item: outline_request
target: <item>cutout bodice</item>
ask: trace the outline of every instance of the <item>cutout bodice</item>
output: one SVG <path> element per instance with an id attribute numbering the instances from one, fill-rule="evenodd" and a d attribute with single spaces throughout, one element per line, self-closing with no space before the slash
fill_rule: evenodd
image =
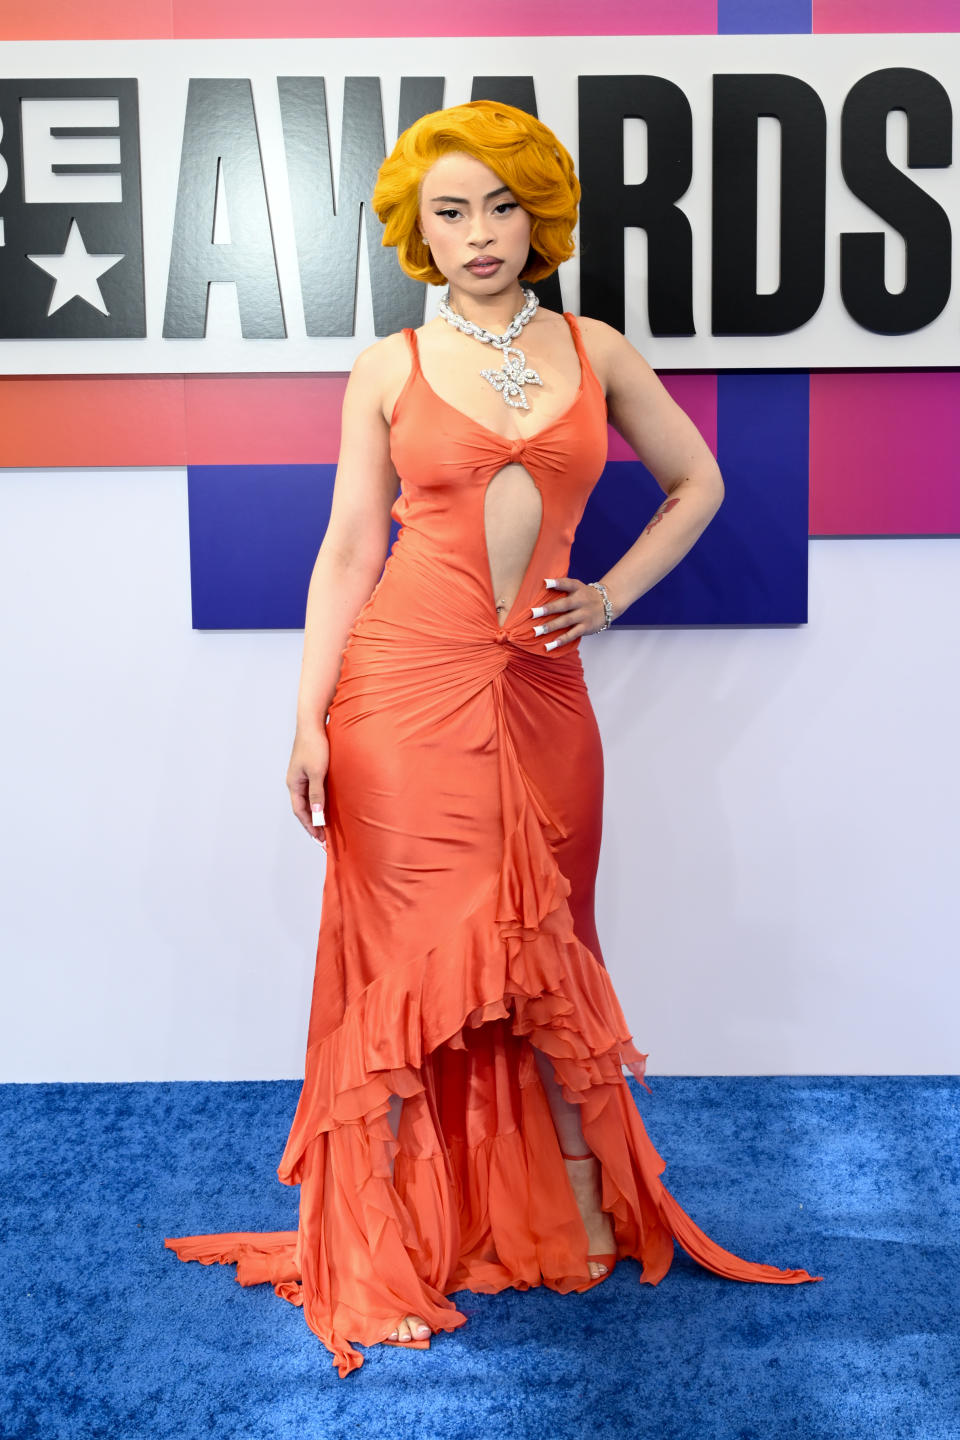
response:
<path id="1" fill-rule="evenodd" d="M 415 330 L 403 329 L 411 354 L 411 369 L 391 413 L 390 452 L 402 486 L 390 514 L 402 526 L 375 591 L 359 614 L 350 635 L 363 633 L 374 626 L 382 639 L 391 626 L 400 626 L 405 636 L 490 639 L 542 650 L 542 640 L 532 637 L 529 607 L 546 603 L 555 593 L 543 586 L 543 578 L 566 575 L 574 536 L 589 496 L 603 470 L 608 452 L 607 409 L 603 388 L 588 360 L 575 316 L 564 311 L 580 359 L 581 379 L 576 395 L 566 410 L 527 437 L 507 439 L 445 401 L 429 386 L 421 371 Z M 492 588 L 484 522 L 484 501 L 489 480 L 512 461 L 521 463 L 541 494 L 542 508 L 540 528 L 518 592 L 506 616 L 498 616 Z"/>

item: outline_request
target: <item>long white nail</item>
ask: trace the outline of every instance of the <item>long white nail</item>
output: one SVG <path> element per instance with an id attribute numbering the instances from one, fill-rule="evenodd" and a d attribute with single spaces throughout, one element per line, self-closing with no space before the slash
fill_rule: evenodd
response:
<path id="1" fill-rule="evenodd" d="M 558 588 L 556 579 L 548 578 L 544 580 L 544 584 L 546 588 Z"/>
<path id="2" fill-rule="evenodd" d="M 318 826 L 325 826 L 325 821 L 324 814 L 322 806 L 318 804 L 311 805 L 312 823 Z"/>
<path id="3" fill-rule="evenodd" d="M 550 650 L 560 644 L 560 640 L 558 639 L 553 641 L 546 643 L 545 648 L 546 650 Z"/>
<path id="4" fill-rule="evenodd" d="M 535 626 L 533 633 L 538 636 L 543 634 L 547 632 L 547 626 L 545 625 Z"/>
<path id="5" fill-rule="evenodd" d="M 546 612 L 546 606 L 540 607 L 533 607 L 531 611 L 531 618 L 541 618 Z"/>

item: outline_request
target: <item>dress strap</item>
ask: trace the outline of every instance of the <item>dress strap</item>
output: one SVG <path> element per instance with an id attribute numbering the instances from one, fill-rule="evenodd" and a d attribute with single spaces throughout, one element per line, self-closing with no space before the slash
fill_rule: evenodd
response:
<path id="1" fill-rule="evenodd" d="M 415 329 L 411 327 L 404 327 L 402 332 L 406 338 L 412 357 L 414 367 L 419 369 L 419 356 L 417 339 Z"/>
<path id="2" fill-rule="evenodd" d="M 579 358 L 583 361 L 584 357 L 584 348 L 582 334 L 577 318 L 573 313 L 564 310 L 563 315 L 569 326 Z"/>
<path id="3" fill-rule="evenodd" d="M 412 361 L 410 369 L 394 405 L 391 420 L 391 427 L 396 420 L 402 402 L 410 390 L 418 373 L 422 380 L 422 372 L 420 368 L 416 331 L 410 327 L 403 327 L 402 332 L 406 340 Z"/>
<path id="4" fill-rule="evenodd" d="M 597 389 L 604 398 L 604 402 L 606 406 L 606 398 L 601 383 L 592 366 L 586 351 L 577 317 L 570 312 L 564 310 L 563 315 L 571 331 L 585 383 L 588 376 L 592 378 Z"/>

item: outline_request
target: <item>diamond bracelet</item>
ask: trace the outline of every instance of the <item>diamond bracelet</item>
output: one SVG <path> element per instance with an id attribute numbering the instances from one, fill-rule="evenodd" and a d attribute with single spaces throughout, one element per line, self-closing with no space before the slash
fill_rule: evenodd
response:
<path id="1" fill-rule="evenodd" d="M 597 589 L 601 596 L 603 603 L 605 615 L 605 622 L 601 629 L 595 633 L 600 633 L 611 625 L 613 618 L 613 608 L 608 596 L 607 590 L 605 586 L 602 582 L 597 581 L 593 582 L 588 582 L 591 587 Z"/>

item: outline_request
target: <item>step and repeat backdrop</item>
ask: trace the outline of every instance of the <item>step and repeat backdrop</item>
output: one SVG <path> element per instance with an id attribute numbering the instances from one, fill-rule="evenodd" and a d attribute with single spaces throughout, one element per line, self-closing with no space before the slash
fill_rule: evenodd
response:
<path id="1" fill-rule="evenodd" d="M 300 1075 L 326 858 L 293 818 L 286 786 L 309 579 L 327 522 L 338 457 L 343 390 L 356 356 L 379 337 L 433 318 L 443 290 L 407 280 L 368 205 L 377 171 L 401 130 L 432 108 L 497 97 L 541 116 L 573 155 L 583 188 L 575 256 L 536 288 L 542 304 L 620 326 L 706 437 L 725 477 L 725 503 L 687 556 L 583 655 L 608 767 L 597 925 L 633 1034 L 659 1074 L 907 1074 L 956 1072 L 956 767 L 950 764 L 960 712 L 956 665 L 960 311 L 952 243 L 960 213 L 954 153 L 960 62 L 959 0 L 484 0 L 363 0 L 0 0 L 0 577 L 5 582 L 4 853 L 8 1029 L 2 1078 L 15 1081 L 232 1080 Z M 660 505 L 663 491 L 613 429 L 607 464 L 577 532 L 570 573 L 590 579 L 626 551 Z"/>
<path id="2" fill-rule="evenodd" d="M 599 317 L 624 330 L 712 445 L 727 485 L 724 506 L 686 559 L 616 622 L 620 626 L 803 624 L 807 618 L 807 541 L 812 536 L 940 536 L 960 534 L 958 330 L 952 251 L 960 204 L 955 178 L 953 105 L 960 73 L 960 12 L 953 4 L 753 3 L 486 5 L 481 12 L 465 5 L 332 7 L 294 4 L 31 4 L 7 2 L 0 26 L 0 466 L 186 466 L 188 475 L 191 611 L 196 629 L 294 628 L 302 625 L 309 575 L 325 528 L 336 469 L 342 392 L 355 355 L 378 337 L 431 318 L 442 291 L 407 279 L 368 204 L 378 167 L 401 131 L 423 113 L 476 97 L 501 99 L 541 116 L 573 154 L 583 188 L 577 255 L 535 288 L 543 305 Z M 609 461 L 583 518 L 570 573 L 601 573 L 635 540 L 663 494 L 625 442 L 611 429 Z"/>

